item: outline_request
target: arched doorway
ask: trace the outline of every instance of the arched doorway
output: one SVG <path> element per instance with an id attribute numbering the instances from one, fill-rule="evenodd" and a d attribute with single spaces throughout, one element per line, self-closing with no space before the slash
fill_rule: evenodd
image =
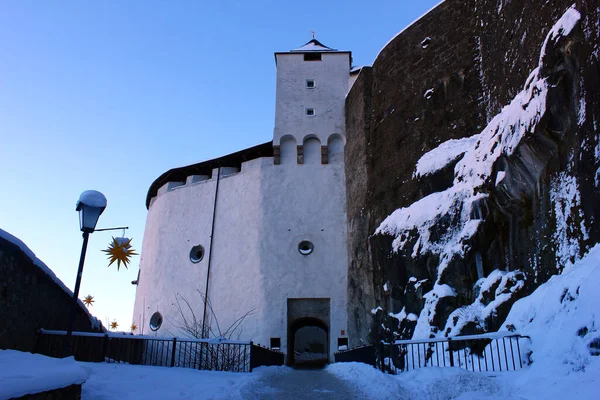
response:
<path id="1" fill-rule="evenodd" d="M 327 324 L 323 321 L 317 318 L 311 317 L 305 317 L 294 320 L 290 325 L 288 333 L 288 365 L 293 366 L 304 366 L 323 365 L 328 363 L 329 359 L 329 334 Z"/>

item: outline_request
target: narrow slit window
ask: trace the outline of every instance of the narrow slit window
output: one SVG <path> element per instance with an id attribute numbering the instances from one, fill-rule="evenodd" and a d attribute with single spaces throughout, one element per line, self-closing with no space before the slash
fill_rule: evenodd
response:
<path id="1" fill-rule="evenodd" d="M 315 109 L 313 108 L 306 108 L 306 112 L 305 110 L 306 116 L 314 116 L 315 114 Z"/>
<path id="2" fill-rule="evenodd" d="M 304 61 L 320 61 L 322 60 L 321 55 L 321 53 L 305 53 L 304 56 Z"/>

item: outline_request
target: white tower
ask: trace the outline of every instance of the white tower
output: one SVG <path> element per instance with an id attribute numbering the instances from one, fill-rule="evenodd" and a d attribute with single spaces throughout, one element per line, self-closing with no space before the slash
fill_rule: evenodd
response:
<path id="1" fill-rule="evenodd" d="M 275 164 L 279 162 L 279 155 L 285 159 L 293 157 L 295 142 L 298 150 L 298 163 L 303 164 L 306 157 L 312 159 L 311 149 L 317 146 L 316 140 L 305 142 L 310 139 L 318 139 L 322 148 L 321 163 L 327 163 L 327 150 L 328 140 L 335 139 L 345 141 L 345 117 L 344 110 L 345 96 L 348 90 L 351 55 L 350 51 L 340 51 L 327 47 L 314 38 L 300 48 L 286 52 L 275 52 L 277 68 L 276 105 L 273 145 L 275 152 Z"/>

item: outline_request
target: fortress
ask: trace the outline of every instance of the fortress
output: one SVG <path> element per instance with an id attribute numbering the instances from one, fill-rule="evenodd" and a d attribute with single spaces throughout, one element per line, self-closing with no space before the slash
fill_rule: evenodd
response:
<path id="1" fill-rule="evenodd" d="M 515 300 L 527 295 L 600 239 L 600 226 L 594 217 L 600 213 L 600 139 L 597 126 L 600 117 L 599 48 L 600 14 L 598 0 L 577 0 L 573 6 L 571 24 L 553 37 L 548 33 L 572 5 L 572 1 L 446 0 L 394 37 L 381 51 L 371 67 L 351 69 L 351 52 L 334 50 L 314 39 L 297 49 L 275 54 L 277 69 L 276 109 L 273 141 L 215 159 L 165 172 L 151 185 L 146 201 L 148 210 L 133 319 L 145 334 L 177 336 L 190 326 L 198 336 L 220 336 L 247 314 L 233 336 L 286 352 L 288 363 L 315 358 L 330 360 L 337 349 L 385 338 L 475 333 L 498 330 Z M 523 91 L 529 76 L 552 84 L 542 93 L 543 111 L 529 126 L 520 143 L 492 164 L 492 173 L 477 190 L 482 195 L 468 214 L 478 229 L 459 243 L 461 248 L 447 260 L 438 245 L 451 233 L 450 215 L 425 221 L 433 245 L 426 249 L 418 226 L 402 232 L 405 249 L 394 247 L 394 229 L 379 229 L 396 210 L 407 210 L 421 200 L 452 188 L 456 165 L 467 150 L 448 156 L 449 160 L 431 173 L 417 175 L 416 166 L 425 155 L 441 152 L 449 142 L 493 130 L 506 106 Z M 558 190 L 570 182 L 573 189 L 568 199 Z M 465 309 L 491 312 L 466 315 Z M 490 293 L 480 291 L 482 287 L 494 288 Z M 567 242 L 570 253 L 561 252 Z"/>
<path id="2" fill-rule="evenodd" d="M 273 141 L 217 159 L 169 171 L 156 180 L 149 191 L 149 208 L 134 316 L 147 329 L 150 320 L 160 318 L 163 322 L 152 327 L 158 333 L 179 334 L 177 300 L 191 302 L 197 317 L 204 321 L 205 336 L 221 335 L 224 331 L 217 331 L 216 323 L 224 330 L 247 312 L 252 311 L 240 327 L 241 337 L 285 351 L 292 347 L 296 331 L 318 339 L 319 354 L 327 356 L 329 349 L 337 349 L 338 340 L 347 338 L 346 294 L 347 288 L 347 259 L 344 160 L 345 126 L 344 102 L 350 83 L 351 52 L 332 50 L 314 39 L 298 49 L 275 54 L 277 69 L 276 111 Z M 204 293 L 213 309 L 208 312 L 203 311 Z M 305 348 L 309 343 L 298 343 L 297 348 Z"/>

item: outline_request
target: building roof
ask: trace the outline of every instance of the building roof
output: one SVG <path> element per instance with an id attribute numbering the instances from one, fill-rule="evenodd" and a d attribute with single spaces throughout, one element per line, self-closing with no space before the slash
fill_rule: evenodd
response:
<path id="1" fill-rule="evenodd" d="M 326 46 L 319 42 L 317 39 L 314 38 L 299 48 L 291 50 L 291 52 L 304 52 L 315 51 L 319 52 L 330 51 L 338 51 L 335 49 L 333 49 Z"/>
<path id="2" fill-rule="evenodd" d="M 151 185 L 148 191 L 146 199 L 146 208 L 149 209 L 150 200 L 157 195 L 158 189 L 168 182 L 185 182 L 187 177 L 193 175 L 211 175 L 213 169 L 220 167 L 240 167 L 243 162 L 263 157 L 273 157 L 273 142 L 271 141 L 217 158 L 182 167 L 174 168 L 164 173 L 155 180 Z"/>

